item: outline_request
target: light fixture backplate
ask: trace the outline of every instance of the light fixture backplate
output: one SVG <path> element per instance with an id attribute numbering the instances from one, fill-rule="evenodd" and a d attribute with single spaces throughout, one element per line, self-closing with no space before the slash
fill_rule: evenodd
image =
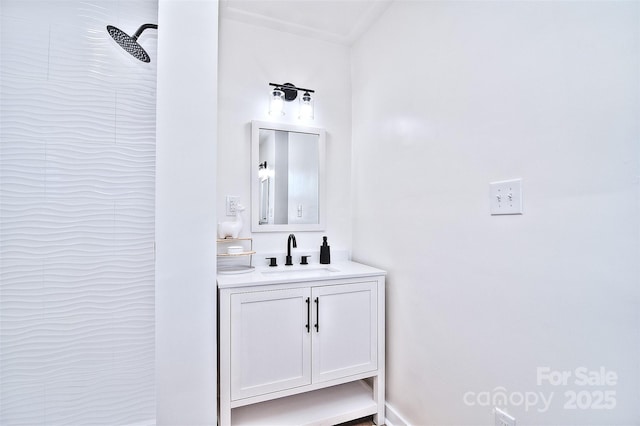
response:
<path id="1" fill-rule="evenodd" d="M 284 97 L 285 101 L 290 102 L 296 99 L 298 94 L 298 90 L 296 86 L 290 83 L 286 83 L 280 87 L 281 89 L 284 93 Z"/>

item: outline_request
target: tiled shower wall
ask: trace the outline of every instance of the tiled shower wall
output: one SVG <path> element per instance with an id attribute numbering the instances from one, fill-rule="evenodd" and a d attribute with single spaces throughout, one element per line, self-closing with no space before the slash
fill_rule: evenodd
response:
<path id="1" fill-rule="evenodd" d="M 157 1 L 76 0 L 66 1 L 0 0 L 0 387 L 0 424 L 127 424 L 151 421 L 155 418 L 154 345 L 154 217 L 156 58 L 157 31 L 148 29 L 139 39 L 153 60 L 148 65 L 126 54 L 108 35 L 104 26 L 112 24 L 132 35 L 141 23 L 157 23 Z"/>

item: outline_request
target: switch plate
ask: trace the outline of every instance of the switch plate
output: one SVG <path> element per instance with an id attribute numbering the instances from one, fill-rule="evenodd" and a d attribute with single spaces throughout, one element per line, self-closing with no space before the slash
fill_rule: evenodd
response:
<path id="1" fill-rule="evenodd" d="M 491 215 L 505 215 L 521 214 L 523 213 L 522 204 L 522 180 L 520 179 L 495 182 L 490 183 L 490 211 Z"/>
<path id="2" fill-rule="evenodd" d="M 236 216 L 237 206 L 239 202 L 239 196 L 228 196 L 230 195 L 226 196 L 226 216 Z"/>
<path id="3" fill-rule="evenodd" d="M 502 410 L 498 408 L 494 408 L 495 418 L 495 426 L 516 426 L 516 422 L 515 418 L 511 416 Z"/>

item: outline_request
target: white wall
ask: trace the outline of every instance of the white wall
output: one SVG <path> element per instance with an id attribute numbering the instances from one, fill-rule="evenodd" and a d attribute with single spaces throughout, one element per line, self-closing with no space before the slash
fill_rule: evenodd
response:
<path id="1" fill-rule="evenodd" d="M 468 406 L 462 401 L 465 392 L 527 392 L 555 393 L 549 410 L 543 413 L 512 404 L 507 407 L 520 424 L 640 424 L 640 385 L 639 168 L 639 2 L 429 2 L 395 1 L 376 25 L 353 47 L 353 258 L 388 269 L 387 364 L 387 399 L 412 425 L 492 424 L 491 406 Z M 582 366 L 616 372 L 619 378 L 615 386 L 577 386 L 571 379 L 566 386 L 537 386 L 535 369 L 547 366 L 554 370 L 572 370 Z M 518 177 L 523 178 L 525 215 L 490 217 L 488 182 Z M 615 390 L 616 409 L 564 409 L 566 391 Z"/>
<path id="2" fill-rule="evenodd" d="M 321 41 L 263 28 L 227 19 L 220 19 L 219 77 L 219 105 L 217 211 L 219 221 L 234 219 L 225 215 L 225 195 L 239 195 L 247 209 L 244 213 L 245 226 L 241 236 L 250 235 L 250 120 L 275 121 L 268 114 L 268 83 L 291 83 L 316 90 L 315 118 L 313 122 L 300 122 L 297 117 L 297 101 L 285 105 L 286 115 L 278 120 L 284 123 L 323 127 L 327 130 L 327 228 L 325 232 L 297 232 L 298 252 L 307 249 L 319 250 L 323 235 L 327 235 L 333 250 L 350 248 L 351 236 L 351 209 L 350 174 L 351 152 L 350 69 L 349 49 L 345 46 Z M 260 252 L 285 251 L 288 233 L 253 233 L 254 248 Z M 267 262 L 258 257 L 257 262 Z"/>
<path id="3" fill-rule="evenodd" d="M 215 190 L 216 186 L 217 34 L 218 2 L 214 0 L 160 0 L 159 5 L 156 210 L 156 349 L 157 425 L 216 425 L 216 244 Z"/>

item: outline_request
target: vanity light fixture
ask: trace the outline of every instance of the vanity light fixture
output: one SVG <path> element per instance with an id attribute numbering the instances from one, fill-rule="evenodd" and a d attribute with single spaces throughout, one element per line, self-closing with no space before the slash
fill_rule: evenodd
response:
<path id="1" fill-rule="evenodd" d="M 259 163 L 259 170 L 258 174 L 260 181 L 263 181 L 268 178 L 268 172 L 267 165 L 267 161 L 263 161 L 265 162 Z"/>
<path id="2" fill-rule="evenodd" d="M 300 100 L 299 119 L 314 119 L 314 101 L 310 93 L 315 93 L 315 91 L 311 89 L 301 88 L 289 83 L 280 84 L 272 83 L 268 84 L 274 88 L 270 90 L 270 100 L 269 115 L 284 115 L 284 102 L 290 102 L 295 100 L 298 96 L 298 92 L 300 91 L 304 92 Z"/>

